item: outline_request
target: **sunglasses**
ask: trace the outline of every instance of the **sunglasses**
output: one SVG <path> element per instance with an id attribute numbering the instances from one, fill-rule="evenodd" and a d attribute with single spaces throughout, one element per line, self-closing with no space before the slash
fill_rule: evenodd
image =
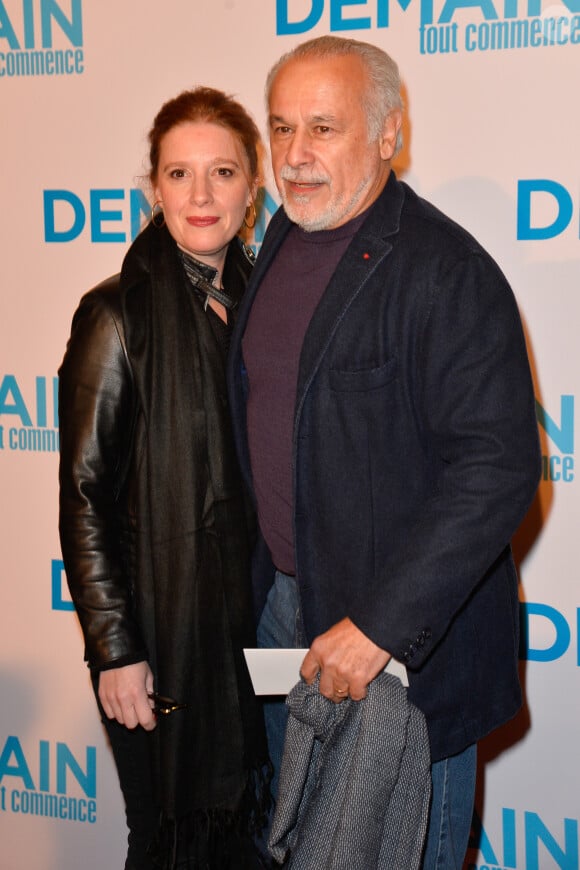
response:
<path id="1" fill-rule="evenodd" d="M 149 699 L 153 700 L 155 705 L 153 709 L 154 714 L 159 715 L 167 716 L 176 711 L 187 708 L 187 704 L 179 703 L 168 697 L 160 695 L 154 692 L 148 693 Z"/>

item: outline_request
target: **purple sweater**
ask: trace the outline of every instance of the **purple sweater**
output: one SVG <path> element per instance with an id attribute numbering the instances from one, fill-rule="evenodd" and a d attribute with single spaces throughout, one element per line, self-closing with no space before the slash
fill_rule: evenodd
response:
<path id="1" fill-rule="evenodd" d="M 337 229 L 309 232 L 293 226 L 276 256 L 256 295 L 242 344 L 244 360 L 249 379 L 249 393 L 247 416 L 249 448 L 260 526 L 276 567 L 285 574 L 295 574 L 293 523 L 292 448 L 297 381 L 301 349 L 310 320 L 344 252 L 367 215 L 363 214 Z"/>

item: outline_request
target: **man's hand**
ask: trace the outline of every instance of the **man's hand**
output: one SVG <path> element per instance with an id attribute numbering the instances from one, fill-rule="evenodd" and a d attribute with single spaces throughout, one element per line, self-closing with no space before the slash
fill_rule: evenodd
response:
<path id="1" fill-rule="evenodd" d="M 337 703 L 349 696 L 354 700 L 360 700 L 366 697 L 368 684 L 383 671 L 391 657 L 389 653 L 379 647 L 364 634 L 349 618 L 345 618 L 314 640 L 301 666 L 301 674 L 307 683 L 312 683 L 320 671 L 320 692 L 329 699 Z"/>
<path id="2" fill-rule="evenodd" d="M 156 719 L 152 709 L 153 703 L 148 697 L 148 693 L 153 691 L 153 674 L 147 662 L 143 661 L 138 663 L 108 670 L 102 671 L 99 678 L 99 698 L 107 716 L 132 729 L 140 725 L 147 731 L 153 730 L 156 725 Z"/>

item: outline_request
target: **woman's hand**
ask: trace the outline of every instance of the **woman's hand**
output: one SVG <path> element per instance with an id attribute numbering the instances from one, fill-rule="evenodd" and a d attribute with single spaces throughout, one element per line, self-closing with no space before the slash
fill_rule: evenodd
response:
<path id="1" fill-rule="evenodd" d="M 140 725 L 147 731 L 153 730 L 156 725 L 156 719 L 152 709 L 153 703 L 147 695 L 153 692 L 153 674 L 147 662 L 144 661 L 122 667 L 107 670 L 100 672 L 98 694 L 105 713 L 109 719 L 115 719 L 120 723 L 131 729 Z"/>

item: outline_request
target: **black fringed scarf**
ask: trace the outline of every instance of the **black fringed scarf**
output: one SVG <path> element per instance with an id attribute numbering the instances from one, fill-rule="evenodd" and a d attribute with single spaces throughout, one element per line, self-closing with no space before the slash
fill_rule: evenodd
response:
<path id="1" fill-rule="evenodd" d="M 247 511 L 230 428 L 223 357 L 203 308 L 185 274 L 177 248 L 167 229 L 149 225 L 133 244 L 123 264 L 121 283 L 126 340 L 138 404 L 143 414 L 143 425 L 137 424 L 134 445 L 137 474 L 137 516 L 135 604 L 149 654 L 157 692 L 187 706 L 167 716 L 160 716 L 151 740 L 162 819 L 154 850 L 159 867 L 170 868 L 187 853 L 191 863 L 184 866 L 221 870 L 246 867 L 240 853 L 240 835 L 257 825 L 267 804 L 267 753 L 261 715 L 243 657 L 243 647 L 255 645 L 249 575 L 250 550 Z M 235 298 L 243 293 L 251 266 L 237 238 L 229 247 L 223 278 L 227 292 Z"/>

